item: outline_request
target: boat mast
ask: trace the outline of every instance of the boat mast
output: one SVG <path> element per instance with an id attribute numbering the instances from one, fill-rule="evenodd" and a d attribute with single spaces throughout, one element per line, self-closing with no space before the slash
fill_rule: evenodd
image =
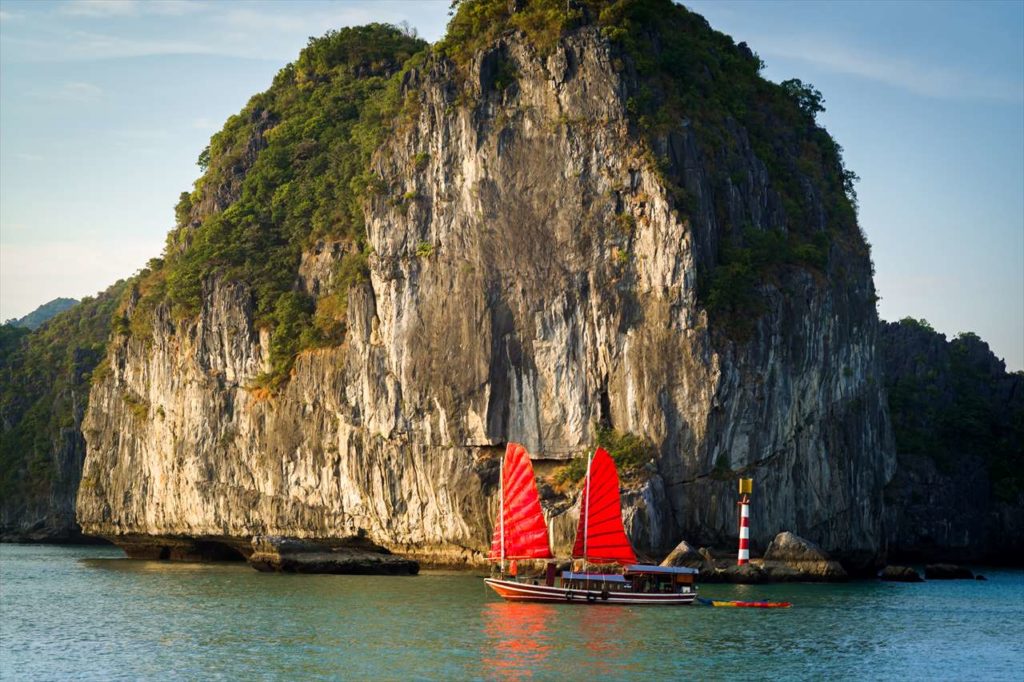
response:
<path id="1" fill-rule="evenodd" d="M 499 472 L 500 506 L 499 516 L 501 544 L 500 565 L 500 575 L 503 576 L 504 572 L 505 550 L 505 534 L 504 511 L 504 487 L 503 468 L 505 456 L 503 456 L 500 463 Z"/>
<path id="2" fill-rule="evenodd" d="M 589 528 L 590 505 L 591 471 L 591 466 L 593 459 L 592 452 L 588 457 L 587 472 L 585 482 L 585 507 L 584 526 L 583 551 L 584 571 L 587 571 L 587 551 Z"/>

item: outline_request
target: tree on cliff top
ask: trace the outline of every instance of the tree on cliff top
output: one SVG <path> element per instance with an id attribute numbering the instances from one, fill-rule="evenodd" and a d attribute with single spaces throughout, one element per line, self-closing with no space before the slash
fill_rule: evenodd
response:
<path id="1" fill-rule="evenodd" d="M 204 173 L 191 193 L 183 193 L 176 209 L 178 227 L 168 237 L 164 260 L 148 270 L 135 288 L 141 295 L 132 317 L 147 317 L 166 299 L 180 319 L 199 311 L 205 283 L 214 277 L 245 282 L 253 291 L 257 325 L 271 328 L 271 373 L 265 380 L 274 385 L 286 377 L 296 352 L 304 347 L 340 342 L 344 322 L 337 313 L 345 307 L 336 300 L 346 292 L 330 292 L 315 302 L 295 289 L 296 273 L 302 250 L 320 238 L 346 241 L 354 254 L 366 251 L 361 199 L 375 185 L 368 163 L 401 105 L 397 75 L 409 59 L 426 48 L 426 43 L 393 26 L 376 24 L 334 31 L 310 41 L 297 60 L 280 71 L 267 92 L 254 96 L 240 113 L 230 118 L 199 157 Z M 141 324 L 128 324 L 124 327 L 145 334 L 148 320 Z"/>

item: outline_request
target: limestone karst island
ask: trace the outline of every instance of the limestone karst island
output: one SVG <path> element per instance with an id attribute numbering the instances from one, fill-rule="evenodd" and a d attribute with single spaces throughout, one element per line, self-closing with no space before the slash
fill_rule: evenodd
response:
<path id="1" fill-rule="evenodd" d="M 165 197 L 175 223 L 145 266 L 81 301 L 62 297 L 0 327 L 0 540 L 0 679 L 262 676 L 279 679 L 712 678 L 742 674 L 758 679 L 957 677 L 1013 679 L 1024 660 L 1024 380 L 977 333 L 942 334 L 919 315 L 881 321 L 872 248 L 859 221 L 858 176 L 823 123 L 826 96 L 806 78 L 770 78 L 754 37 L 721 33 L 694 9 L 665 0 L 459 0 L 426 6 L 444 35 L 430 43 L 397 16 L 415 5 L 363 3 L 363 26 L 343 17 L 323 29 L 193 155 L 201 170 L 191 189 Z M 114 32 L 117 21 L 179 20 L 178 13 L 288 11 L 283 4 L 5 3 L 2 39 L 13 51 L 28 23 L 52 16 Z M 355 5 L 314 3 L 293 14 L 354 11 Z M 987 9 L 1021 16 L 1018 5 L 991 3 Z"/>

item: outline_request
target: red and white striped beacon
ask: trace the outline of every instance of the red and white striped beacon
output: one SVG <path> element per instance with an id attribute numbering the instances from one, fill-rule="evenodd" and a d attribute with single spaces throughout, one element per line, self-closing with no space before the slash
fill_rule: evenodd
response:
<path id="1" fill-rule="evenodd" d="M 739 544 L 737 564 L 741 566 L 749 563 L 749 496 L 752 492 L 752 478 L 741 478 L 739 481 L 739 489 L 740 499 L 739 503 L 740 511 Z"/>

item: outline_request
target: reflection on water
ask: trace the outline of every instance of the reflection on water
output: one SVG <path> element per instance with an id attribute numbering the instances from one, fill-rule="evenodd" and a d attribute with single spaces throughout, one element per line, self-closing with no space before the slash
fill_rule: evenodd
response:
<path id="1" fill-rule="evenodd" d="M 638 617 L 635 607 L 602 605 L 525 603 L 492 601 L 483 606 L 485 635 L 489 644 L 484 661 L 486 670 L 494 672 L 496 677 L 507 677 L 511 679 L 526 679 L 532 677 L 535 671 L 551 670 L 549 660 L 556 649 L 571 649 L 582 656 L 581 666 L 575 670 L 576 676 L 618 679 L 630 673 L 630 658 L 638 652 L 626 650 L 623 632 L 631 632 Z"/>
<path id="2" fill-rule="evenodd" d="M 623 642 L 635 642 L 635 634 L 622 635 L 625 633 L 635 633 L 635 622 L 641 607 L 596 605 L 581 605 L 578 609 L 576 642 L 580 642 L 584 651 L 588 652 L 588 675 L 600 678 L 619 677 L 636 667 L 631 664 L 631 652 L 626 649 Z"/>
<path id="3" fill-rule="evenodd" d="M 532 670 L 547 670 L 546 663 L 557 635 L 550 630 L 556 619 L 556 608 L 550 604 L 534 603 L 511 603 L 503 601 L 487 603 L 484 607 L 484 633 L 488 640 L 484 662 L 485 668 L 494 672 L 497 677 L 516 679 L 532 677 Z"/>
<path id="4" fill-rule="evenodd" d="M 124 573 L 193 573 L 198 571 L 213 572 L 223 571 L 225 564 L 230 565 L 234 562 L 208 562 L 210 563 L 148 560 L 130 560 L 123 557 L 101 557 L 99 558 L 85 558 L 78 561 L 81 565 L 100 570 L 114 571 Z"/>
<path id="5" fill-rule="evenodd" d="M 162 680 L 169 677 L 191 679 L 497 679 L 568 680 L 693 678 L 726 680 L 739 674 L 759 678 L 948 679 L 962 673 L 978 679 L 1017 679 L 1024 664 L 1024 644 L 1018 634 L 1024 605 L 1024 572 L 985 571 L 991 580 L 899 584 L 870 582 L 828 585 L 705 586 L 704 596 L 719 599 L 793 600 L 794 609 L 778 610 L 508 603 L 496 596 L 476 575 L 428 572 L 415 577 L 266 575 L 239 564 L 189 564 L 122 560 L 115 548 L 0 546 L 0 679 Z"/>

